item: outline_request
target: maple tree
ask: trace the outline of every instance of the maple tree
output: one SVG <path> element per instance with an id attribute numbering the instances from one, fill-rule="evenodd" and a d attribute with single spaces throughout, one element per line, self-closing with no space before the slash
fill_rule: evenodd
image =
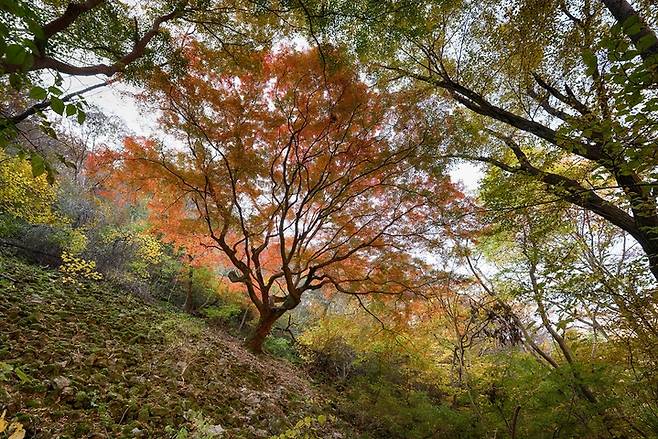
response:
<path id="1" fill-rule="evenodd" d="M 397 295 L 413 292 L 419 281 L 420 265 L 411 254 L 443 237 L 441 218 L 459 203 L 461 196 L 448 180 L 412 164 L 423 151 L 424 130 L 414 112 L 415 106 L 401 103 L 394 96 L 372 90 L 357 77 L 337 51 L 327 63 L 316 51 L 264 53 L 254 56 L 252 66 L 233 73 L 213 70 L 213 52 L 193 44 L 188 50 L 189 74 L 174 83 L 164 75 L 153 80 L 151 97 L 162 101 L 161 128 L 171 136 L 167 140 L 128 138 L 113 178 L 154 195 L 162 208 L 157 215 L 176 206 L 185 213 L 185 227 L 205 235 L 204 245 L 222 253 L 232 268 L 230 281 L 241 284 L 261 316 L 249 346 L 257 352 L 277 319 L 300 303 L 303 293 L 322 289 L 360 296 L 368 294 Z"/>

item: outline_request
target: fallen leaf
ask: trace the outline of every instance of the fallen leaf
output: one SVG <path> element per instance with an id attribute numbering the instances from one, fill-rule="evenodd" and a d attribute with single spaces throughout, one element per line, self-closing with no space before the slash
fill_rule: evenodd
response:
<path id="1" fill-rule="evenodd" d="M 9 431 L 13 430 L 13 432 L 9 437 L 8 439 L 24 439 L 26 434 L 26 432 L 23 427 L 22 423 L 18 422 L 13 422 L 9 427 Z"/>
<path id="2" fill-rule="evenodd" d="M 5 409 L 2 414 L 2 416 L 0 416 L 0 433 L 4 432 L 6 429 L 8 425 L 8 423 L 5 419 L 6 411 Z"/>

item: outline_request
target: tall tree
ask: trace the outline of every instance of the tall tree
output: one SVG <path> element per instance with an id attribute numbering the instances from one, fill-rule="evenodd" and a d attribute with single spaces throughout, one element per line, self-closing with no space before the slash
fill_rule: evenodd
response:
<path id="1" fill-rule="evenodd" d="M 161 126 L 171 137 L 167 140 L 129 139 L 115 178 L 141 185 L 148 183 L 152 194 L 172 196 L 172 204 L 183 204 L 196 224 L 212 241 L 211 247 L 224 254 L 233 268 L 230 279 L 242 285 L 261 316 L 249 347 L 258 352 L 277 318 L 298 305 L 307 291 L 327 289 L 357 296 L 376 294 L 397 296 L 414 291 L 422 276 L 412 255 L 431 242 L 450 237 L 443 234 L 442 218 L 459 204 L 461 196 L 446 178 L 436 177 L 413 164 L 423 152 L 424 133 L 415 105 L 406 105 L 405 100 L 369 89 L 337 52 L 323 58 L 315 51 L 263 53 L 253 57 L 251 67 L 231 74 L 213 67 L 216 53 L 194 43 L 188 50 L 189 74 L 173 82 L 165 74 L 152 83 L 152 97 L 163 104 Z"/>

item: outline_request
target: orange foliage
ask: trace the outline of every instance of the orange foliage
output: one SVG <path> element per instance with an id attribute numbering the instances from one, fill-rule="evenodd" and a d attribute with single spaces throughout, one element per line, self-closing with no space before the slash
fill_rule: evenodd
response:
<path id="1" fill-rule="evenodd" d="M 264 320 L 273 320 L 299 303 L 303 292 L 320 289 L 358 295 L 377 293 L 394 296 L 413 293 L 424 276 L 424 265 L 412 256 L 437 246 L 457 232 L 446 228 L 441 218 L 461 207 L 462 194 L 447 180 L 412 165 L 423 152 L 424 129 L 417 108 L 395 94 L 371 89 L 359 79 L 341 53 L 328 51 L 323 60 L 316 51 L 268 53 L 259 54 L 250 68 L 232 71 L 215 68 L 216 54 L 194 43 L 188 49 L 189 71 L 185 77 L 174 81 L 165 76 L 155 76 L 151 84 L 151 97 L 162 102 L 161 128 L 167 135 L 165 139 L 128 138 L 120 158 L 108 152 L 109 159 L 122 159 L 109 178 L 127 191 L 121 197 L 147 193 L 152 226 L 173 242 L 182 243 L 190 252 L 212 249 L 236 270 L 232 280 L 242 284 Z M 273 294 L 285 295 L 283 304 L 273 304 Z"/>

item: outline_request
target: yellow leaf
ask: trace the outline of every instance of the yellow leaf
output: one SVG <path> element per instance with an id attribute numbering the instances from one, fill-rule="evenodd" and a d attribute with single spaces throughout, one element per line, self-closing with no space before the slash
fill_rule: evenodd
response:
<path id="1" fill-rule="evenodd" d="M 14 432 L 10 435 L 8 439 L 24 439 L 26 434 L 26 432 L 24 429 L 22 424 L 18 422 L 14 422 L 9 426 L 10 430 L 14 430 Z"/>
<path id="2" fill-rule="evenodd" d="M 10 435 L 8 439 L 24 439 L 26 434 L 26 431 L 21 429 L 22 430 L 17 430 L 12 434 Z"/>
<path id="3" fill-rule="evenodd" d="M 5 419 L 6 411 L 5 409 L 0 417 L 0 433 L 4 432 L 6 429 L 8 425 L 8 423 Z"/>

